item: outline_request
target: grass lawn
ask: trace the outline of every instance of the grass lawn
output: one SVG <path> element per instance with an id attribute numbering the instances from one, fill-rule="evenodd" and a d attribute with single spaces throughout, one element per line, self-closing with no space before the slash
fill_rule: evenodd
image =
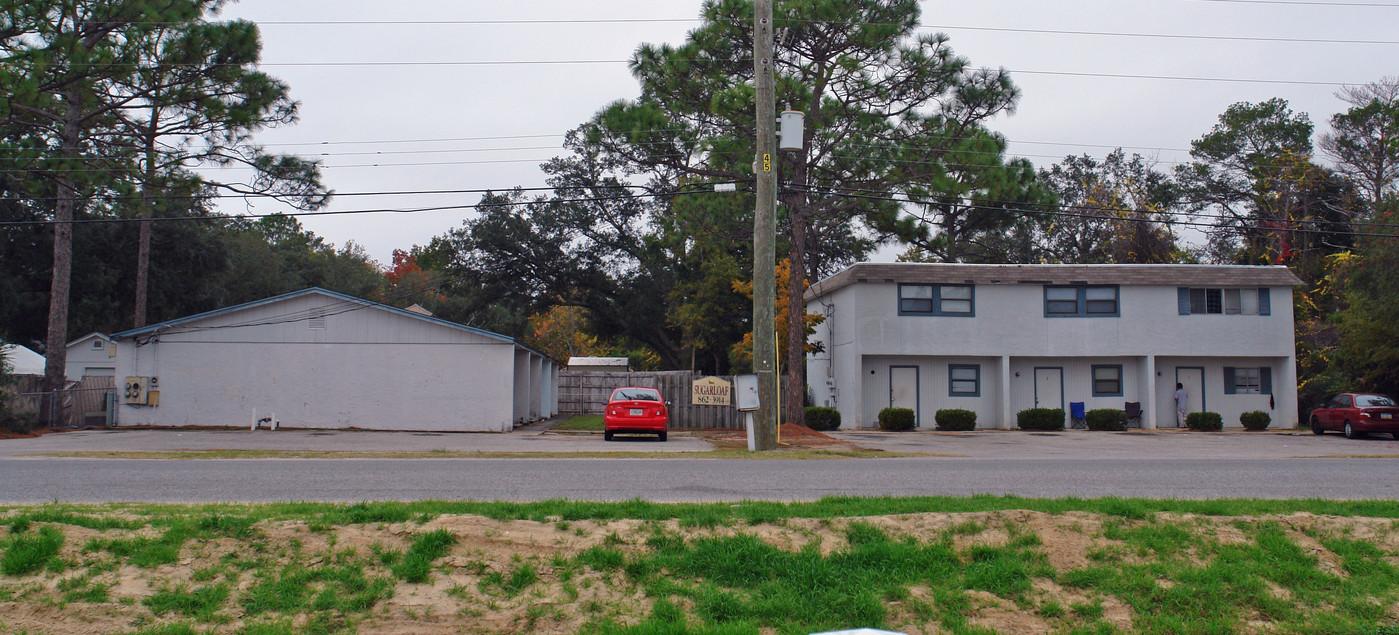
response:
<path id="1" fill-rule="evenodd" d="M 1399 501 L 1055 499 L 982 497 L 834 498 L 802 503 L 663 504 L 554 501 L 535 503 L 433 502 L 412 503 L 208 505 L 76 505 L 0 506 L 0 633 L 232 634 L 465 632 L 622 634 L 797 633 L 863 627 L 922 633 L 1232 633 L 1399 634 Z"/>
<path id="2" fill-rule="evenodd" d="M 552 430 L 563 431 L 596 431 L 601 432 L 604 428 L 603 415 L 577 415 L 551 428 Z"/>

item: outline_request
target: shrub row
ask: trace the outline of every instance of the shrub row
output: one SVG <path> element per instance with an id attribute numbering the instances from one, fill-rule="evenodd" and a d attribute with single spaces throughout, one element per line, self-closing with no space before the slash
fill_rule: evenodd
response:
<path id="1" fill-rule="evenodd" d="M 1064 430 L 1064 409 L 1033 408 L 1017 412 L 1017 426 L 1023 430 L 1050 431 Z M 974 411 L 959 409 L 942 409 L 935 413 L 936 429 L 943 431 L 970 431 L 975 429 L 977 416 Z M 1111 409 L 1096 409 L 1084 413 L 1088 430 L 1121 431 L 1126 429 L 1127 417 L 1123 410 Z M 908 431 L 914 429 L 916 422 L 914 410 L 906 408 L 885 408 L 878 413 L 879 428 L 888 431 Z M 808 407 L 805 412 L 808 425 L 812 430 L 829 431 L 840 427 L 840 413 L 832 408 Z M 1195 412 L 1187 415 L 1186 424 L 1189 429 L 1200 431 L 1220 431 L 1223 426 L 1221 414 L 1212 412 Z M 1264 430 L 1271 424 L 1271 416 L 1265 411 L 1251 411 L 1240 414 L 1240 422 L 1247 430 Z"/>

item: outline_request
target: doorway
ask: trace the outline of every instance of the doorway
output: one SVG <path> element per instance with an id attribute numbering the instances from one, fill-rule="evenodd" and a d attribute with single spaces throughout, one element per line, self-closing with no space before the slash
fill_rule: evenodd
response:
<path id="1" fill-rule="evenodd" d="M 1181 384 L 1187 394 L 1187 412 L 1203 412 L 1206 407 L 1204 387 L 1204 367 L 1176 367 L 1176 383 Z M 1183 422 L 1177 420 L 1174 401 L 1175 389 L 1172 385 L 1170 392 L 1172 396 L 1170 401 L 1171 405 L 1171 419 L 1176 422 L 1174 427 L 1183 427 Z"/>
<path id="2" fill-rule="evenodd" d="M 915 427 L 919 427 L 919 366 L 890 366 L 890 408 L 905 408 L 915 411 Z"/>
<path id="3" fill-rule="evenodd" d="M 1058 367 L 1038 367 L 1034 369 L 1035 389 L 1035 408 L 1064 409 L 1063 395 L 1063 369 Z"/>

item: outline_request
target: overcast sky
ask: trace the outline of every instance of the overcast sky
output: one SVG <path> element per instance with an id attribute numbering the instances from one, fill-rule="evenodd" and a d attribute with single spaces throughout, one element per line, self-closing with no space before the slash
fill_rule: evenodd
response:
<path id="1" fill-rule="evenodd" d="M 561 137 L 613 100 L 635 98 L 638 88 L 625 63 L 640 43 L 680 42 L 697 23 L 700 0 L 606 0 L 600 3 L 553 0 L 294 0 L 241 0 L 222 15 L 261 23 L 265 70 L 287 82 L 302 105 L 299 124 L 262 133 L 258 138 L 275 150 L 322 158 L 326 183 L 340 194 L 543 186 L 538 164 L 560 153 Z M 1283 0 L 933 0 L 922 2 L 924 26 L 949 34 L 952 48 L 976 66 L 1007 68 L 1023 93 L 1017 113 L 989 124 L 1011 141 L 1011 152 L 1044 167 L 1071 154 L 1103 155 L 1117 146 L 1160 159 L 1163 169 L 1187 158 L 1189 143 L 1209 130 L 1228 104 L 1281 97 L 1312 118 L 1320 135 L 1332 114 L 1345 108 L 1334 96 L 1339 83 L 1364 83 L 1399 74 L 1399 1 Z M 338 246 L 353 239 L 384 265 L 395 248 L 408 249 L 460 225 L 470 212 L 457 210 L 404 214 L 366 214 L 303 219 L 305 226 Z M 400 209 L 477 203 L 479 194 L 338 196 L 329 210 Z M 223 205 L 227 213 L 281 211 L 276 204 L 261 202 L 251 207 Z M 478 64 L 480 62 L 598 62 L 600 63 Z"/>

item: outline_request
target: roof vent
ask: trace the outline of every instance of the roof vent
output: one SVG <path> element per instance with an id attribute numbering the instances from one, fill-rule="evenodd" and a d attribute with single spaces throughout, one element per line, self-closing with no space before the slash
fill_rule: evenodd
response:
<path id="1" fill-rule="evenodd" d="M 309 315 L 308 328 L 314 330 L 322 330 L 326 329 L 326 312 L 324 308 L 315 308 L 310 310 Z"/>

